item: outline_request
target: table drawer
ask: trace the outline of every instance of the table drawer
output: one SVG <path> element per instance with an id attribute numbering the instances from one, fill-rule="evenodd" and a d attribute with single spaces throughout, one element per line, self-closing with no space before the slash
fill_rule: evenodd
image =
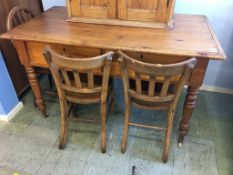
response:
<path id="1" fill-rule="evenodd" d="M 86 57 L 92 57 L 96 56 L 101 55 L 101 49 L 92 48 L 82 47 L 67 45 L 57 44 L 53 44 L 38 42 L 27 42 L 27 47 L 28 53 L 30 60 L 30 64 L 33 66 L 44 67 L 48 67 L 48 66 L 45 59 L 43 55 L 43 51 L 46 46 L 48 46 L 50 47 L 60 54 L 62 54 L 66 56 L 75 57 L 85 58 Z"/>

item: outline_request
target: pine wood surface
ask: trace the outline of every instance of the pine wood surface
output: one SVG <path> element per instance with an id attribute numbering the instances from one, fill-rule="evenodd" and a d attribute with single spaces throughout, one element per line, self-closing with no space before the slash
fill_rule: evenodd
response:
<path id="1" fill-rule="evenodd" d="M 173 22 L 173 13 L 175 4 L 175 0 L 97 0 L 99 1 L 93 0 L 67 0 L 67 9 L 68 21 L 74 22 L 78 22 L 100 24 L 117 25 L 128 26 L 158 28 L 165 28 L 170 29 L 174 27 Z"/>
<path id="2" fill-rule="evenodd" d="M 66 21 L 66 11 L 65 7 L 53 7 L 42 15 L 34 19 L 25 25 L 22 25 L 11 31 L 2 35 L 1 38 L 19 40 L 66 44 L 78 46 L 83 46 L 106 49 L 148 53 L 170 55 L 185 56 L 212 59 L 224 59 L 225 55 L 220 45 L 205 16 L 195 15 L 175 15 L 175 26 L 173 30 L 140 28 L 115 26 L 74 23 L 70 23 Z"/>

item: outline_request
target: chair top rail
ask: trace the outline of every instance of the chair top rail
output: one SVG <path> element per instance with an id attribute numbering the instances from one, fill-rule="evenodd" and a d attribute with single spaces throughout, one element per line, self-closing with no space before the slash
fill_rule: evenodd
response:
<path id="1" fill-rule="evenodd" d="M 118 53 L 120 56 L 120 61 L 124 61 L 127 67 L 128 68 L 140 73 L 143 74 L 155 76 L 169 76 L 179 74 L 183 72 L 184 72 L 185 68 L 192 69 L 195 67 L 197 60 L 194 58 L 189 59 L 185 61 L 173 64 L 153 64 L 140 61 L 128 56 L 129 55 L 127 55 L 120 51 L 118 51 Z"/>
<path id="2" fill-rule="evenodd" d="M 49 59 L 53 62 L 60 67 L 65 67 L 66 69 L 77 70 L 83 70 L 94 69 L 103 66 L 105 60 L 112 60 L 112 55 L 115 53 L 111 51 L 105 54 L 99 56 L 87 58 L 78 58 L 72 57 L 72 58 L 57 54 L 57 53 L 47 46 L 45 49 L 44 53 L 50 55 L 51 52 L 51 56 L 49 56 Z"/>

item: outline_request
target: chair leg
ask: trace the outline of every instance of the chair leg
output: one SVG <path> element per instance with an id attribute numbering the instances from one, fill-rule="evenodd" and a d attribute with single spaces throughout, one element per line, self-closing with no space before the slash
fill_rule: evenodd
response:
<path id="1" fill-rule="evenodd" d="M 101 102 L 101 152 L 104 153 L 106 152 L 106 102 Z"/>
<path id="2" fill-rule="evenodd" d="M 123 137 L 121 147 L 121 152 L 124 153 L 126 149 L 127 141 L 128 137 L 129 123 L 128 125 L 129 121 L 130 113 L 131 109 L 130 109 L 131 107 L 129 102 L 127 105 L 126 103 L 125 114 L 124 129 L 123 133 Z"/>
<path id="3" fill-rule="evenodd" d="M 163 155 L 162 159 L 164 163 L 166 163 L 168 159 L 169 150 L 170 144 L 171 135 L 173 123 L 174 117 L 174 109 L 170 109 L 168 113 L 167 120 L 167 128 L 165 136 L 164 145 L 163 151 Z"/>
<path id="4" fill-rule="evenodd" d="M 60 123 L 61 121 L 60 126 L 60 138 L 59 149 L 64 149 L 66 141 L 67 135 L 67 116 L 68 112 L 65 104 L 64 103 L 61 107 L 61 116 Z"/>

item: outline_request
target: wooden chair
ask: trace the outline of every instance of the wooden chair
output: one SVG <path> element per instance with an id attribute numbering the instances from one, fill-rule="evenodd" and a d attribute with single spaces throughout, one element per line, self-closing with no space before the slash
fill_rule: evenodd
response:
<path id="1" fill-rule="evenodd" d="M 175 64 L 169 64 L 165 65 L 145 63 L 132 58 L 119 51 L 122 75 L 124 87 L 125 101 L 125 117 L 123 137 L 121 148 L 121 151 L 124 153 L 126 149 L 128 133 L 129 126 L 134 126 L 166 131 L 165 132 L 165 138 L 163 152 L 163 157 L 162 159 L 164 163 L 167 162 L 172 128 L 175 111 L 178 99 L 185 84 L 190 76 L 191 71 L 195 67 L 196 63 L 196 59 L 193 58 L 186 61 Z M 135 104 L 140 107 L 147 109 L 160 109 L 168 111 L 167 116 L 166 129 L 158 126 L 154 126 L 130 122 L 130 116 L 131 104 Z M 129 72 L 135 75 L 134 81 L 135 79 L 136 88 L 131 87 L 129 83 Z M 148 87 L 146 91 L 142 90 L 142 81 L 148 83 Z M 160 87 L 156 86 L 160 83 Z"/>
<path id="2" fill-rule="evenodd" d="M 30 20 L 34 17 L 33 13 L 28 9 L 22 6 L 17 6 L 13 8 L 12 8 L 8 15 L 7 19 L 7 23 L 6 25 L 7 31 L 9 31 L 21 24 L 22 24 Z M 37 68 L 36 71 L 39 74 L 44 74 L 48 75 L 48 81 L 50 89 L 54 88 L 53 87 L 53 81 L 52 76 L 49 70 L 44 68 Z M 42 91 L 49 94 L 56 94 L 50 91 Z"/>
<path id="3" fill-rule="evenodd" d="M 7 20 L 7 25 L 6 23 L 7 31 L 9 31 L 16 27 L 17 26 L 30 20 L 34 17 L 33 13 L 28 9 L 22 6 L 17 6 L 13 8 L 12 8 L 8 15 Z"/>
<path id="4" fill-rule="evenodd" d="M 48 47 L 44 50 L 44 55 L 52 73 L 57 89 L 60 101 L 61 113 L 60 143 L 58 148 L 63 149 L 65 145 L 67 134 L 67 119 L 69 115 L 69 111 L 67 106 L 68 102 L 81 104 L 85 104 L 96 103 L 100 102 L 101 106 L 101 151 L 104 153 L 106 150 L 106 110 L 107 98 L 110 93 L 110 88 L 108 85 L 112 59 L 113 52 L 109 52 L 103 55 L 95 57 L 89 58 L 72 58 L 60 55 Z M 95 79 L 94 71 L 98 69 L 98 70 L 102 71 L 102 80 L 101 84 L 96 84 Z M 87 82 L 82 78 L 85 73 Z"/>

